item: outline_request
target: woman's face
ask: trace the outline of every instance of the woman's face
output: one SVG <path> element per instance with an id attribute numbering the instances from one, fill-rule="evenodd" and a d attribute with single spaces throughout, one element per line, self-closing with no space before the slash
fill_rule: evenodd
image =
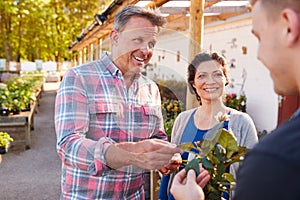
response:
<path id="1" fill-rule="evenodd" d="M 222 70 L 222 66 L 216 61 L 212 60 L 213 61 L 208 61 L 200 63 L 200 64 L 197 68 L 194 79 L 193 87 L 196 89 L 197 93 L 200 97 L 202 102 L 207 101 L 219 100 L 222 101 L 222 97 L 224 93 L 226 80 L 225 76 Z"/>

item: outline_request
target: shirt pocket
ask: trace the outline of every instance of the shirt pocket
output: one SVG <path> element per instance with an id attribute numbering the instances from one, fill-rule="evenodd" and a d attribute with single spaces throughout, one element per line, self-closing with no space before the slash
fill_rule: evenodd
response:
<path id="1" fill-rule="evenodd" d="M 152 106 L 144 105 L 142 106 L 138 106 L 134 107 L 134 111 L 133 113 L 135 125 L 134 127 L 135 129 L 135 137 L 145 138 L 149 138 L 150 137 L 157 132 L 158 132 L 161 125 L 161 116 L 160 107 L 158 106 Z"/>
<path id="2" fill-rule="evenodd" d="M 113 134 L 113 132 L 118 132 L 119 130 L 119 119 L 118 115 L 119 111 L 119 107 L 117 103 L 105 102 L 90 102 L 89 105 L 90 119 L 89 130 L 93 132 L 94 138 L 92 139 L 98 139 L 102 137 L 111 137 Z"/>

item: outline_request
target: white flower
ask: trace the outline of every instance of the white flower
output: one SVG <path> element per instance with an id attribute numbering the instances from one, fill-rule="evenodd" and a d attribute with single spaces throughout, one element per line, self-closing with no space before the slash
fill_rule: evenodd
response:
<path id="1" fill-rule="evenodd" d="M 215 118 L 218 122 L 227 121 L 231 118 L 230 117 L 227 113 L 223 114 L 222 112 L 218 112 L 216 116 L 215 114 Z"/>

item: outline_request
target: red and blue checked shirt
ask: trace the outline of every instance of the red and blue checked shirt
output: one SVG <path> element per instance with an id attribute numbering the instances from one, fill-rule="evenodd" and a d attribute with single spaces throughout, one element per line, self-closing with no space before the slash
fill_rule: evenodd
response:
<path id="1" fill-rule="evenodd" d="M 111 144 L 121 142 L 134 142 L 151 138 L 158 138 L 168 140 L 163 128 L 163 121 L 161 111 L 161 103 L 159 91 L 157 85 L 152 81 L 141 75 L 134 80 L 130 88 L 126 88 L 122 73 L 113 63 L 107 54 L 103 54 L 100 60 L 89 63 L 73 68 L 66 72 L 56 97 L 55 116 L 55 125 L 57 137 L 57 146 L 58 154 L 62 161 L 62 181 L 61 179 L 62 190 L 61 199 L 135 199 L 144 199 L 144 171 L 134 166 L 123 167 L 122 169 L 115 170 L 108 167 L 104 156 L 107 149 Z"/>

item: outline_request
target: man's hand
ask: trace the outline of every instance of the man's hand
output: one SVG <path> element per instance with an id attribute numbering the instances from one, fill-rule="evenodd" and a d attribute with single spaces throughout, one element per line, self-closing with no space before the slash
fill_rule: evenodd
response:
<path id="1" fill-rule="evenodd" d="M 113 144 L 109 147 L 105 155 L 108 165 L 109 166 L 115 169 L 121 168 L 121 167 L 129 165 L 134 165 L 139 167 L 143 169 L 147 169 L 151 170 L 160 169 L 169 164 L 170 164 L 170 161 L 174 154 L 183 152 L 182 150 L 175 145 L 163 140 L 157 139 L 149 139 L 138 142 L 128 142 Z"/>
<path id="2" fill-rule="evenodd" d="M 194 170 L 189 170 L 189 171 L 186 177 L 186 170 L 184 169 L 175 175 L 170 191 L 176 200 L 182 200 L 186 199 L 193 200 L 204 200 L 205 198 L 202 188 L 206 185 L 209 180 L 210 177 L 207 171 L 202 168 L 200 170 L 200 174 L 197 178 Z"/>

